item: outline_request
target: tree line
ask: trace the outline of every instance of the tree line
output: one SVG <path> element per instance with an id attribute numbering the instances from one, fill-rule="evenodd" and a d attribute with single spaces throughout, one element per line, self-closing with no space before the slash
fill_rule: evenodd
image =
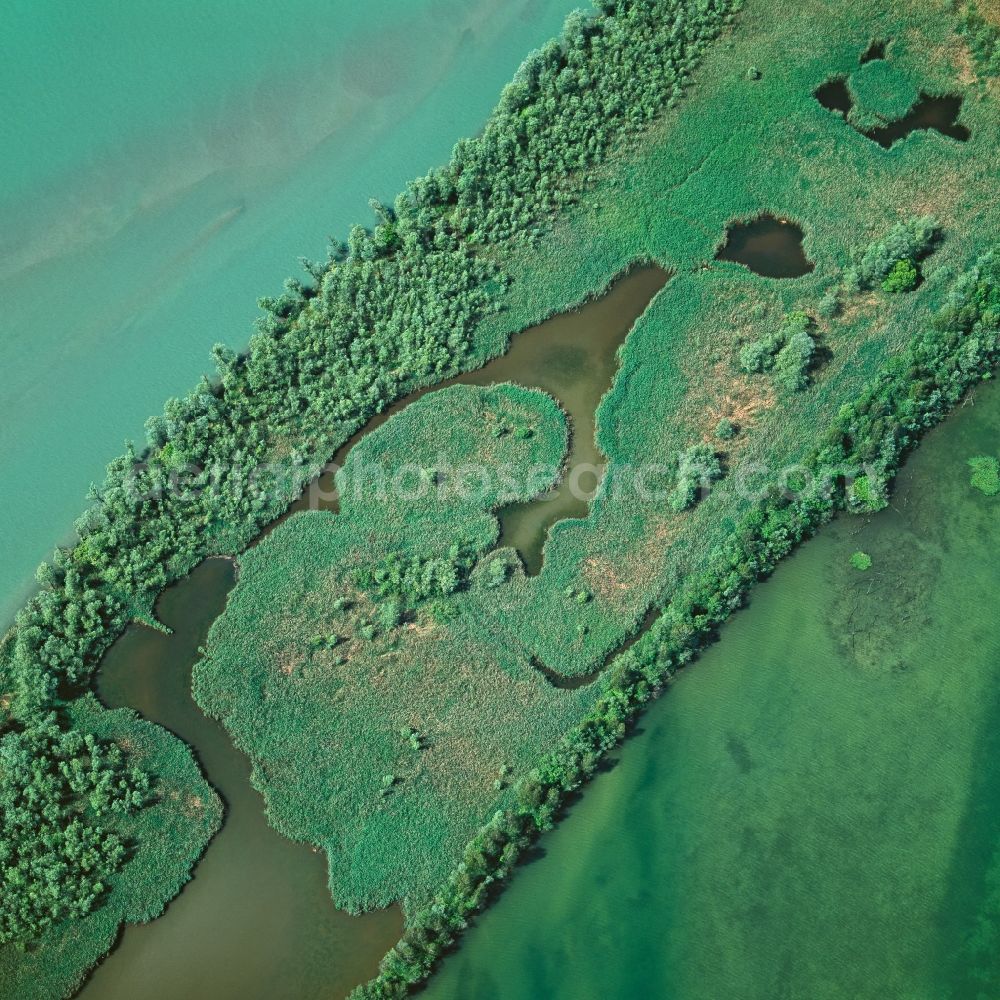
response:
<path id="1" fill-rule="evenodd" d="M 517 786 L 517 806 L 496 813 L 474 837 L 446 885 L 409 922 L 401 940 L 383 960 L 377 977 L 352 992 L 350 1000 L 401 1000 L 430 975 L 438 959 L 452 945 L 497 886 L 505 881 L 523 850 L 554 823 L 568 795 L 590 778 L 605 754 L 622 741 L 633 719 L 683 665 L 691 661 L 758 580 L 770 573 L 791 549 L 851 502 L 843 470 L 871 465 L 886 483 L 893 476 L 906 452 L 1000 361 L 1000 251 L 990 251 L 955 283 L 942 309 L 899 358 L 884 366 L 866 390 L 851 404 L 845 406 L 804 464 L 812 474 L 806 489 L 793 498 L 777 491 L 749 513 L 712 557 L 708 568 L 688 580 L 644 635 L 616 659 L 602 677 L 602 693 L 593 708 Z"/>
<path id="2" fill-rule="evenodd" d="M 108 466 L 104 483 L 89 492 L 91 505 L 75 524 L 78 539 L 38 569 L 39 592 L 19 613 L 0 651 L 0 732 L 11 749 L 33 740 L 46 775 L 61 761 L 51 727 L 74 739 L 65 708 L 88 685 L 103 653 L 131 620 L 153 621 L 154 598 L 208 555 L 240 551 L 290 503 L 342 442 L 400 395 L 471 366 L 472 332 L 482 318 L 497 309 L 508 280 L 499 263 L 505 241 L 535 240 L 555 209 L 572 201 L 616 145 L 635 136 L 678 97 L 693 67 L 740 3 L 736 0 L 600 0 L 594 15 L 570 14 L 561 39 L 528 56 L 479 137 L 458 142 L 449 163 L 408 184 L 391 207 L 373 201 L 374 227 L 354 226 L 345 242 L 333 242 L 325 262 L 303 261 L 308 280 L 287 279 L 281 294 L 260 300 L 263 314 L 244 354 L 218 344 L 212 351 L 217 372 L 147 422 L 145 447 L 131 445 Z M 48 848 L 65 861 L 59 897 L 97 901 L 106 881 L 98 875 L 117 864 L 113 848 L 87 869 L 72 860 L 77 848 L 52 837 Z M 5 821 L 0 836 L 0 855 L 22 874 L 22 899 L 49 899 L 44 864 L 19 868 L 22 852 L 31 849 L 29 825 Z M 4 768 L 5 794 L 11 802 L 37 802 L 36 772 Z M 12 938 L 31 939 L 45 923 L 41 916 L 24 915 L 6 925 Z M 85 842 L 107 841 L 91 809 L 76 813 Z M 51 920 L 79 911 L 72 906 L 49 909 Z"/>

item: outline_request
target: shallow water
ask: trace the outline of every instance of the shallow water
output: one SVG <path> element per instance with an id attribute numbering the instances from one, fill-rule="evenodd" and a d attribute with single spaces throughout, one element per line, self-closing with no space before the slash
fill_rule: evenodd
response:
<path id="1" fill-rule="evenodd" d="M 616 1000 L 643 996 L 691 1000 L 799 998 L 814 1000 L 961 1000 L 1000 995 L 1000 634 L 994 604 L 1000 584 L 1000 505 L 971 488 L 966 460 L 975 454 L 996 455 L 1000 436 L 1000 386 L 985 387 L 922 445 L 901 475 L 891 509 L 869 520 L 841 518 L 787 560 L 722 631 L 721 637 L 645 715 L 611 771 L 598 777 L 561 826 L 541 841 L 541 857 L 521 869 L 495 907 L 484 915 L 424 994 L 430 1000 Z M 875 561 L 868 574 L 852 569 L 849 556 L 862 549 Z"/>
<path id="2" fill-rule="evenodd" d="M 158 603 L 157 617 L 175 631 L 169 636 L 135 625 L 108 651 L 99 674 L 99 695 L 110 707 L 131 706 L 193 745 L 206 775 L 226 804 L 225 824 L 196 868 L 195 878 L 169 906 L 165 914 L 150 924 L 128 926 L 114 952 L 99 966 L 79 996 L 88 1000 L 177 1000 L 248 1000 L 283 997 L 305 1000 L 334 1000 L 374 974 L 381 956 L 397 941 L 403 925 L 398 909 L 353 918 L 334 907 L 328 888 L 325 855 L 283 838 L 267 824 L 261 796 L 250 785 L 248 759 L 234 748 L 222 725 L 203 716 L 190 695 L 191 668 L 212 621 L 221 612 L 234 581 L 233 563 L 216 559 L 204 562 L 186 579 L 165 592 Z"/>
<path id="3" fill-rule="evenodd" d="M 241 347 L 249 337 L 257 296 L 276 293 L 301 254 L 321 258 L 328 235 L 344 236 L 350 224 L 367 220 L 369 196 L 391 200 L 407 179 L 446 159 L 457 138 L 478 131 L 501 89 L 528 51 L 559 32 L 570 0 L 388 0 L 375 6 L 314 0 L 248 6 L 227 0 L 214 3 L 124 4 L 107 0 L 75 5 L 56 0 L 7 0 L 0 43 L 0 149 L 0 417 L 0 623 L 7 623 L 30 586 L 34 568 L 70 530 L 90 481 L 97 481 L 127 435 L 141 442 L 143 421 L 211 368 L 209 349 L 217 340 Z"/>

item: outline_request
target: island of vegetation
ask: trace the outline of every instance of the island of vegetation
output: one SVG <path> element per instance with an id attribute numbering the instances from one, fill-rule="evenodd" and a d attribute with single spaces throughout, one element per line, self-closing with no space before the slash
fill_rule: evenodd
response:
<path id="1" fill-rule="evenodd" d="M 883 507 L 901 458 L 1000 358 L 997 32 L 986 10 L 922 1 L 775 4 L 768 0 L 605 0 L 524 62 L 480 136 L 457 143 L 450 163 L 412 182 L 390 207 L 373 201 L 374 220 L 262 305 L 266 313 L 244 354 L 216 347 L 216 373 L 147 423 L 147 444 L 116 459 L 77 526 L 77 543 L 58 550 L 0 649 L 1 979 L 17 997 L 68 995 L 112 944 L 122 922 L 152 919 L 179 889 L 222 818 L 220 804 L 179 739 L 126 711 L 104 709 L 89 690 L 104 651 L 131 621 L 155 627 L 155 598 L 209 555 L 238 556 L 241 577 L 194 673 L 194 697 L 248 755 L 275 828 L 327 851 L 332 897 L 351 911 L 404 903 L 406 933 L 359 997 L 400 997 L 425 978 L 474 913 L 642 710 L 785 554 L 840 509 L 866 515 Z M 358 440 L 346 457 L 339 510 L 298 512 L 250 547 L 345 443 L 400 397 L 481 367 L 523 329 L 599 295 L 625 274 L 654 263 L 668 276 L 627 337 L 614 381 L 596 411 L 596 442 L 608 468 L 587 513 L 550 528 L 537 575 L 502 541 L 497 514 L 558 482 L 573 431 L 560 400 L 527 384 L 453 385 L 422 395 Z M 756 265 L 753 239 L 793 239 L 796 253 L 778 273 Z M 350 491 L 366 472 L 410 469 L 410 489 Z M 487 472 L 472 490 L 456 469 Z"/>

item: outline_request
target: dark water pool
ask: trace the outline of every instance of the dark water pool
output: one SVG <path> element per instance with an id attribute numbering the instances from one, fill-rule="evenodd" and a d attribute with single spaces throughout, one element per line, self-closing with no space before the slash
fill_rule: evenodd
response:
<path id="1" fill-rule="evenodd" d="M 761 276 L 773 278 L 795 278 L 810 273 L 815 265 L 806 257 L 803 247 L 803 231 L 797 223 L 765 215 L 751 221 L 731 223 L 727 230 L 726 242 L 717 254 L 717 259 L 742 264 Z"/>

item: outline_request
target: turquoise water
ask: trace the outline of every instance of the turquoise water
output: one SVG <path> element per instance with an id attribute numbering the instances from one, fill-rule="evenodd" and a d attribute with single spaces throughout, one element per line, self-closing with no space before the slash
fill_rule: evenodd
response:
<path id="1" fill-rule="evenodd" d="M 804 546 L 755 592 L 751 604 L 722 629 L 721 639 L 647 713 L 610 772 L 599 776 L 492 909 L 483 916 L 425 994 L 429 1000 L 612 1000 L 641 997 L 699 1000 L 977 1000 L 1000 996 L 1000 639 L 995 598 L 1000 589 L 1000 498 L 986 498 L 970 486 L 967 458 L 1000 450 L 1000 386 L 985 388 L 926 441 L 904 470 L 890 509 L 869 520 L 842 518 Z M 858 550 L 871 554 L 874 567 L 865 574 L 849 565 Z"/>
<path id="2" fill-rule="evenodd" d="M 407 179 L 446 159 L 455 140 L 478 129 L 524 54 L 558 32 L 571 0 L 386 0 L 378 5 L 294 0 L 279 5 L 180 1 L 168 4 L 71 3 L 66 0 L 6 0 L 0 44 L 0 149 L 0 453 L 0 621 L 7 622 L 29 588 L 34 567 L 69 535 L 90 481 L 97 481 L 127 435 L 141 442 L 143 420 L 211 368 L 208 350 L 217 340 L 240 346 L 249 337 L 257 296 L 275 293 L 300 256 L 323 257 L 326 239 L 369 217 L 368 197 L 391 199 Z"/>

